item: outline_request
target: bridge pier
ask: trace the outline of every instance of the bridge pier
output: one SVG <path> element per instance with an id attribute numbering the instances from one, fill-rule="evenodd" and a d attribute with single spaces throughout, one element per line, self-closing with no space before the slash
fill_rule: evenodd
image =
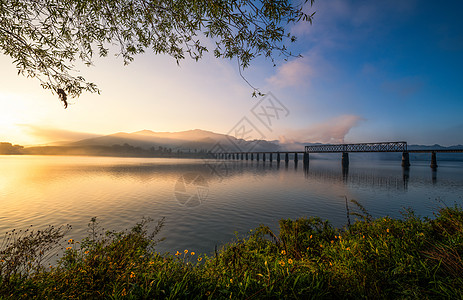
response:
<path id="1" fill-rule="evenodd" d="M 277 163 L 280 163 L 281 158 L 280 160 L 280 154 L 281 153 L 277 152 Z"/>
<path id="2" fill-rule="evenodd" d="M 298 154 L 296 151 L 294 154 L 294 162 L 297 163 L 298 161 Z"/>
<path id="3" fill-rule="evenodd" d="M 258 162 L 259 160 L 259 153 L 256 153 L 257 158 L 256 158 Z"/>
<path id="4" fill-rule="evenodd" d="M 251 161 L 255 160 L 254 159 L 254 153 L 251 153 Z"/>
<path id="5" fill-rule="evenodd" d="M 305 152 L 304 151 L 303 157 L 303 161 L 304 165 L 308 164 L 309 162 L 309 153 Z"/>
<path id="6" fill-rule="evenodd" d="M 246 155 L 246 160 L 248 160 L 248 153 L 246 153 L 246 154 L 245 157 Z"/>
<path id="7" fill-rule="evenodd" d="M 342 167 L 344 168 L 348 168 L 349 164 L 349 153 L 347 152 L 342 152 Z"/>
<path id="8" fill-rule="evenodd" d="M 436 156 L 436 152 L 432 152 L 431 155 L 431 162 L 430 166 L 432 169 L 436 169 L 438 167 L 437 162 Z"/>
<path id="9" fill-rule="evenodd" d="M 241 153 L 241 160 L 245 159 L 244 158 L 244 153 Z"/>
<path id="10" fill-rule="evenodd" d="M 266 156 L 265 153 L 262 153 L 263 158 L 263 162 L 267 161 L 266 160 Z"/>
<path id="11" fill-rule="evenodd" d="M 269 160 L 271 164 L 273 160 L 272 153 L 269 154 Z"/>
<path id="12" fill-rule="evenodd" d="M 402 167 L 408 167 L 410 166 L 409 153 L 407 152 L 403 152 L 402 155 Z"/>
<path id="13" fill-rule="evenodd" d="M 288 163 L 289 161 L 289 154 L 287 153 L 285 153 L 285 162 Z"/>

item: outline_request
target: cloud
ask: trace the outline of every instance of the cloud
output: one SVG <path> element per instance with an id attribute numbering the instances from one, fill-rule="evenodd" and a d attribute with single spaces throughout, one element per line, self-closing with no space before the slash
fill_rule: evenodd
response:
<path id="1" fill-rule="evenodd" d="M 419 78 L 415 77 L 405 77 L 403 78 L 394 80 L 384 81 L 380 86 L 385 90 L 397 94 L 402 97 L 407 97 L 412 95 L 420 91 L 424 84 Z"/>
<path id="2" fill-rule="evenodd" d="M 267 82 L 273 87 L 279 88 L 292 87 L 307 85 L 310 79 L 313 74 L 313 67 L 311 64 L 312 60 L 308 57 L 304 57 L 302 58 L 298 58 L 287 62 L 279 66 L 277 70 L 276 74 L 267 79 Z"/>
<path id="3" fill-rule="evenodd" d="M 285 135 L 280 136 L 280 143 L 285 144 L 289 144 L 297 142 L 310 143 L 344 143 L 345 137 L 353 127 L 357 126 L 360 121 L 364 120 L 362 117 L 354 115 L 342 115 L 317 124 L 316 124 L 304 129 L 292 130 L 287 131 Z"/>
<path id="4" fill-rule="evenodd" d="M 33 136 L 35 140 L 42 141 L 42 143 L 59 142 L 72 141 L 76 141 L 88 138 L 96 137 L 101 135 L 91 133 L 71 131 L 63 129 L 59 129 L 36 125 L 26 124 L 18 124 L 28 135 Z"/>

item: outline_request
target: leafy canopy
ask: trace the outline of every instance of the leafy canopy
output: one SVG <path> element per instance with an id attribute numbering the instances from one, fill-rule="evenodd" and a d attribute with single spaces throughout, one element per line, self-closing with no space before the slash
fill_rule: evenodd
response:
<path id="1" fill-rule="evenodd" d="M 75 74 L 74 63 L 79 60 L 90 66 L 94 55 L 107 56 L 111 46 L 117 46 L 117 56 L 122 56 L 125 64 L 131 62 L 135 55 L 150 49 L 156 54 L 168 54 L 178 62 L 188 56 L 195 60 L 200 59 L 205 51 L 212 50 L 216 58 L 237 58 L 240 68 L 246 68 L 254 58 L 261 55 L 268 57 L 274 62 L 274 55 L 293 56 L 285 44 L 297 40 L 285 27 L 288 23 L 312 22 L 313 14 L 309 15 L 303 12 L 303 5 L 309 1 L 311 6 L 314 0 L 306 0 L 296 4 L 292 1 L 278 0 L 242 0 L 236 1 L 218 0 L 23 0 L 0 0 L 0 51 L 12 58 L 19 74 L 37 78 L 43 87 L 57 93 L 66 106 L 67 96 L 76 97 L 84 91 L 99 92 L 96 85 Z M 204 45 L 204 36 L 211 39 L 215 44 L 214 49 L 207 49 Z"/>

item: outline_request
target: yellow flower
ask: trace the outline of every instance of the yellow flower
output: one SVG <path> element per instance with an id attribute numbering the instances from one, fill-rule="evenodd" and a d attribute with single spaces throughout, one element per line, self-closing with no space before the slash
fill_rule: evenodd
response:
<path id="1" fill-rule="evenodd" d="M 288 259 L 288 264 L 292 264 L 293 262 L 293 260 L 292 259 Z"/>
<path id="2" fill-rule="evenodd" d="M 350 247 L 347 247 L 346 250 L 349 251 L 350 251 Z"/>
<path id="3" fill-rule="evenodd" d="M 135 277 L 135 273 L 133 272 L 131 272 L 130 277 L 131 278 Z"/>
<path id="4" fill-rule="evenodd" d="M 195 255 L 195 252 L 193 252 L 189 253 L 193 256 Z"/>
<path id="5" fill-rule="evenodd" d="M 365 238 L 364 234 L 362 238 L 364 239 Z"/>
<path id="6" fill-rule="evenodd" d="M 83 253 L 87 254 L 89 253 L 89 252 L 88 250 Z"/>
<path id="7" fill-rule="evenodd" d="M 152 265 L 155 263 L 152 261 L 150 261 L 149 264 Z"/>
<path id="8" fill-rule="evenodd" d="M 311 234 L 309 238 L 312 238 L 312 236 Z"/>
<path id="9" fill-rule="evenodd" d="M 332 266 L 332 262 L 329 262 L 329 265 Z"/>
<path id="10" fill-rule="evenodd" d="M 331 244 L 335 243 L 334 242 L 334 240 L 331 240 Z"/>
<path id="11" fill-rule="evenodd" d="M 389 233 L 389 229 L 385 230 L 388 232 L 386 233 Z"/>
<path id="12" fill-rule="evenodd" d="M 320 247 L 323 247 L 322 243 L 321 245 L 320 243 Z"/>
<path id="13" fill-rule="evenodd" d="M 187 248 L 186 250 L 185 248 L 184 253 L 187 254 L 188 252 Z"/>
<path id="14" fill-rule="evenodd" d="M 199 262 L 203 259 L 201 257 L 198 257 L 198 262 Z"/>
<path id="15" fill-rule="evenodd" d="M 233 283 L 233 279 L 230 279 L 230 283 Z"/>
<path id="16" fill-rule="evenodd" d="M 279 263 L 281 266 L 285 266 L 285 262 L 282 260 L 281 259 Z"/>
<path id="17" fill-rule="evenodd" d="M 66 250 L 68 250 L 72 249 L 72 247 L 67 247 Z"/>
<path id="18" fill-rule="evenodd" d="M 74 242 L 73 239 L 69 239 L 68 242 L 69 243 L 73 243 Z"/>
<path id="19" fill-rule="evenodd" d="M 176 256 L 181 255 L 181 254 L 178 250 L 176 254 L 175 253 Z"/>
<path id="20" fill-rule="evenodd" d="M 307 250 L 311 249 L 309 248 L 311 247 L 307 247 Z"/>
<path id="21" fill-rule="evenodd" d="M 282 255 L 286 255 L 286 251 L 284 250 L 282 250 L 281 253 Z"/>

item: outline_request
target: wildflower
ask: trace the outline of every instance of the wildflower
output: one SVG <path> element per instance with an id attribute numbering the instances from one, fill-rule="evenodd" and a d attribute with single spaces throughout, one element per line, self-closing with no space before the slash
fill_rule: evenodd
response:
<path id="1" fill-rule="evenodd" d="M 279 263 L 281 266 L 285 266 L 285 262 L 282 260 L 281 259 Z"/>
<path id="2" fill-rule="evenodd" d="M 311 234 L 309 238 L 312 238 L 312 236 Z"/>
<path id="3" fill-rule="evenodd" d="M 347 247 L 346 250 L 349 251 L 350 251 L 350 247 Z"/>
<path id="4" fill-rule="evenodd" d="M 307 247 L 307 250 L 311 249 L 309 248 L 311 247 Z"/>
<path id="5" fill-rule="evenodd" d="M 75 241 L 73 239 L 69 239 L 68 242 L 69 243 L 73 243 Z"/>
<path id="6" fill-rule="evenodd" d="M 230 283 L 233 283 L 233 279 L 230 279 Z"/>
<path id="7" fill-rule="evenodd" d="M 126 296 L 126 290 L 125 287 L 121 293 L 121 296 Z"/>
<path id="8" fill-rule="evenodd" d="M 390 228 L 386 229 L 387 233 L 389 233 L 389 229 Z"/>
<path id="9" fill-rule="evenodd" d="M 281 253 L 282 255 L 286 255 L 286 251 L 284 250 L 282 250 Z"/>
<path id="10" fill-rule="evenodd" d="M 362 238 L 364 239 L 365 238 L 364 234 Z"/>
<path id="11" fill-rule="evenodd" d="M 186 250 L 185 248 L 184 253 L 187 254 L 188 252 L 187 248 Z"/>
<path id="12" fill-rule="evenodd" d="M 198 257 L 198 262 L 199 262 L 203 259 L 201 257 Z"/>
<path id="13" fill-rule="evenodd" d="M 329 262 L 329 265 L 332 266 L 332 262 Z"/>
<path id="14" fill-rule="evenodd" d="M 66 250 L 68 250 L 72 249 L 72 247 L 67 247 Z"/>
<path id="15" fill-rule="evenodd" d="M 335 243 L 334 242 L 334 240 L 331 240 L 331 244 Z"/>
<path id="16" fill-rule="evenodd" d="M 321 249 L 323 246 L 321 243 L 320 245 Z"/>
<path id="17" fill-rule="evenodd" d="M 135 277 L 135 273 L 133 271 L 132 273 L 131 271 L 130 278 L 134 278 Z"/>
<path id="18" fill-rule="evenodd" d="M 151 261 L 150 260 L 149 265 L 153 265 L 154 263 L 155 262 Z"/>
<path id="19" fill-rule="evenodd" d="M 195 255 L 195 252 L 193 252 L 189 253 L 193 256 Z"/>
<path id="20" fill-rule="evenodd" d="M 288 264 L 292 264 L 293 262 L 293 260 L 292 259 L 288 259 Z"/>
<path id="21" fill-rule="evenodd" d="M 176 254 L 175 253 L 176 256 L 181 255 L 181 254 L 178 250 Z"/>
<path id="22" fill-rule="evenodd" d="M 83 253 L 87 254 L 89 253 L 89 252 L 88 250 Z"/>

